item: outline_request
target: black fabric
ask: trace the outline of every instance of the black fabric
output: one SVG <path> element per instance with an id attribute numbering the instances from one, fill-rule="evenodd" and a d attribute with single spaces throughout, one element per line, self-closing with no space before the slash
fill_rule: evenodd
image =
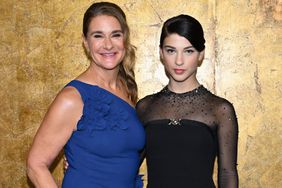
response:
<path id="1" fill-rule="evenodd" d="M 146 157 L 148 172 L 148 188 L 211 188 L 215 187 L 212 177 L 215 159 L 218 157 L 218 187 L 223 188 L 233 188 L 238 187 L 238 176 L 236 167 L 237 157 L 238 126 L 235 112 L 232 104 L 226 100 L 215 95 L 202 86 L 186 93 L 178 94 L 170 91 L 166 86 L 162 91 L 144 98 L 139 101 L 136 107 L 138 115 L 145 127 L 146 131 Z"/>

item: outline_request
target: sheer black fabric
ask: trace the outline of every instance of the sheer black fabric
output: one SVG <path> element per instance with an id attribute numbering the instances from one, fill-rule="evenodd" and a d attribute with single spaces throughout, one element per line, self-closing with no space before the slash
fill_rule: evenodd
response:
<path id="1" fill-rule="evenodd" d="M 162 91 L 144 98 L 139 101 L 136 108 L 139 117 L 145 126 L 146 132 L 146 157 L 148 172 L 148 188 L 210 188 L 215 187 L 212 177 L 215 159 L 218 155 L 218 186 L 221 188 L 234 188 L 238 187 L 238 176 L 236 167 L 237 157 L 238 126 L 235 112 L 232 104 L 226 100 L 215 95 L 202 86 L 186 93 L 178 94 L 170 91 L 166 86 Z"/>

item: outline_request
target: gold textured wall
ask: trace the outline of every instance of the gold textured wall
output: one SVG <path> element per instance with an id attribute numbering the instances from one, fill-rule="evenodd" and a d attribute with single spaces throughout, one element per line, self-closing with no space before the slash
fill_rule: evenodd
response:
<path id="1" fill-rule="evenodd" d="M 140 97 L 157 91 L 166 85 L 167 79 L 164 74 L 163 67 L 159 62 L 158 47 L 160 28 L 164 20 L 172 16 L 182 13 L 186 13 L 198 18 L 204 28 L 207 41 L 206 56 L 203 64 L 199 70 L 198 77 L 205 86 L 215 93 L 232 101 L 237 111 L 240 128 L 238 166 L 240 178 L 240 188 L 282 188 L 282 111 L 282 85 L 281 81 L 282 67 L 282 0 L 276 0 L 169 0 L 115 0 L 127 14 L 132 33 L 132 42 L 138 49 L 137 53 L 136 78 L 139 85 L 139 91 Z M 25 0 L 21 1 L 11 0 L 0 0 L 0 82 L 1 86 L 0 95 L 0 188 L 30 187 L 25 172 L 25 164 L 26 156 L 34 135 L 49 105 L 59 90 L 70 80 L 74 78 L 89 65 L 84 55 L 81 43 L 81 35 L 82 15 L 92 1 L 86 0 Z M 52 169 L 57 181 L 61 180 L 63 173 L 60 159 Z M 144 163 L 141 171 L 146 172 Z"/>

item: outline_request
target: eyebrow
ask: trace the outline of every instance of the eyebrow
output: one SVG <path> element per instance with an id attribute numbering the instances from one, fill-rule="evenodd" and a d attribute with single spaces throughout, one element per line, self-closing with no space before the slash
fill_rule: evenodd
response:
<path id="1" fill-rule="evenodd" d="M 101 31 L 93 31 L 90 33 L 90 37 L 91 36 L 94 34 L 103 34 L 103 32 Z M 111 32 L 111 34 L 122 33 L 123 33 L 122 30 L 115 30 Z"/>
<path id="2" fill-rule="evenodd" d="M 164 48 L 168 48 L 177 49 L 174 47 L 169 45 L 165 45 Z M 192 46 L 188 46 L 183 49 L 186 49 L 195 48 Z"/>
<path id="3" fill-rule="evenodd" d="M 111 33 L 123 33 L 122 30 L 115 30 Z"/>

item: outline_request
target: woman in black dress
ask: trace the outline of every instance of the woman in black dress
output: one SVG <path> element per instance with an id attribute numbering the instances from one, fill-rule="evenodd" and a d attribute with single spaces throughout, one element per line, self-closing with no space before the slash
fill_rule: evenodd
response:
<path id="1" fill-rule="evenodd" d="M 195 18 L 187 15 L 179 15 L 166 21 L 163 26 L 160 41 L 160 58 L 169 79 L 168 85 L 159 92 L 155 94 L 147 96 L 139 101 L 137 105 L 137 112 L 146 129 L 146 157 L 148 173 L 148 188 L 214 188 L 215 185 L 212 179 L 215 159 L 218 158 L 218 187 L 223 188 L 238 188 L 238 175 L 236 166 L 237 158 L 238 126 L 235 112 L 232 104 L 225 99 L 213 94 L 198 82 L 196 75 L 197 69 L 201 64 L 204 58 L 205 41 L 202 26 Z"/>

